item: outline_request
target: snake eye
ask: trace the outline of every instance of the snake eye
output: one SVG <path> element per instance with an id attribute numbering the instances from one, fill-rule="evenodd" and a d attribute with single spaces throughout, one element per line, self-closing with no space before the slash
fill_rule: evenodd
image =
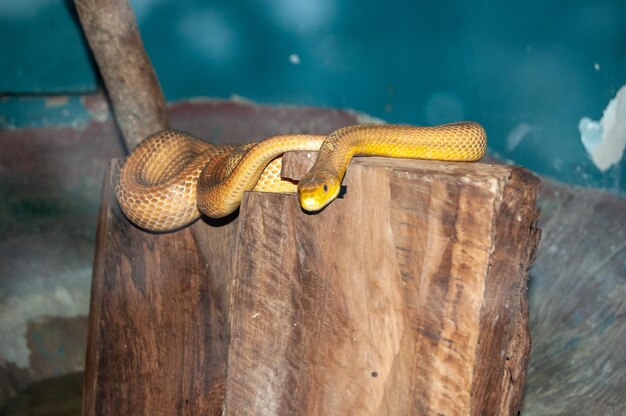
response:
<path id="1" fill-rule="evenodd" d="M 323 187 L 324 192 L 327 192 L 328 191 L 328 187 L 327 184 L 324 184 Z"/>

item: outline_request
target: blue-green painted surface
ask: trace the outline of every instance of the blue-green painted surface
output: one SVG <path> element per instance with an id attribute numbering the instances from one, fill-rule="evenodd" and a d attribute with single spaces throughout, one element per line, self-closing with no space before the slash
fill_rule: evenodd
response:
<path id="1" fill-rule="evenodd" d="M 605 107 L 626 80 L 626 2 L 622 0 L 575 0 L 568 2 L 539 0 L 517 3 L 493 1 L 444 1 L 440 2 L 329 0 L 204 1 L 132 0 L 145 43 L 169 101 L 199 96 L 228 97 L 235 93 L 259 102 L 351 107 L 396 123 L 431 124 L 470 118 L 485 124 L 490 138 L 490 152 L 569 183 L 599 186 L 615 191 L 626 191 L 626 163 L 622 162 L 601 173 L 589 159 L 579 137 L 578 124 L 582 117 L 600 118 Z M 21 0 L 23 13 L 11 12 L 9 2 L 0 2 L 0 42 L 7 58 L 0 61 L 1 90 L 29 92 L 87 91 L 95 87 L 95 77 L 67 1 Z M 38 123 L 38 117 L 13 117 L 28 123 Z M 0 102 L 1 113 L 15 111 Z"/>
<path id="2" fill-rule="evenodd" d="M 73 3 L 67 0 L 0 0 L 0 92 L 18 94 L 53 94 L 93 92 L 96 88 L 96 75 L 86 43 L 83 38 L 82 31 L 78 23 Z"/>
<path id="3" fill-rule="evenodd" d="M 69 95 L 71 96 L 53 97 L 25 96 L 10 96 L 0 97 L 0 129 L 13 129 L 22 127 L 56 125 L 71 125 L 79 127 L 91 121 L 92 117 L 91 113 L 87 111 L 83 104 L 80 95 Z"/>

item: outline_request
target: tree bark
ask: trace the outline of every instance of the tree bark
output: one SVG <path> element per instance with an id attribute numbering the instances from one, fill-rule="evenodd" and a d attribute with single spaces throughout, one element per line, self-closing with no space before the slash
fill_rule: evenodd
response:
<path id="1" fill-rule="evenodd" d="M 127 150 L 131 150 L 145 137 L 169 126 L 168 114 L 165 99 L 153 67 L 144 49 L 133 12 L 126 0 L 74 0 L 83 29 L 105 84 L 119 126 L 123 135 Z"/>

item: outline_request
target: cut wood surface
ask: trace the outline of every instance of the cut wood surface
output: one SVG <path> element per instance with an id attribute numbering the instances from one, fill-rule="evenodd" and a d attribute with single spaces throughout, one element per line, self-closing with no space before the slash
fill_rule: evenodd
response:
<path id="1" fill-rule="evenodd" d="M 537 179 L 523 169 L 507 166 L 365 158 L 353 160 L 345 177 L 346 195 L 315 216 L 302 212 L 294 195 L 248 193 L 237 216 L 212 223 L 202 220 L 177 233 L 158 235 L 144 232 L 130 225 L 120 212 L 110 191 L 111 175 L 104 190 L 94 274 L 83 414 L 182 414 L 329 415 L 410 415 L 421 414 L 476 415 L 516 414 L 520 408 L 529 350 L 526 276 L 540 232 L 535 228 Z"/>

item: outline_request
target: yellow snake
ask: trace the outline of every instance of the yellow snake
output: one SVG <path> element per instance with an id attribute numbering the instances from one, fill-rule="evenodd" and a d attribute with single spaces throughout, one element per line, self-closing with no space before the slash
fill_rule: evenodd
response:
<path id="1" fill-rule="evenodd" d="M 179 131 L 167 130 L 149 136 L 136 147 L 122 166 L 116 192 L 117 199 L 124 214 L 136 225 L 151 231 L 167 231 L 179 228 L 196 220 L 202 213 L 213 218 L 226 216 L 237 209 L 246 191 L 293 193 L 297 191 L 302 209 L 309 211 L 319 211 L 337 197 L 348 164 L 354 155 L 364 155 L 456 161 L 477 161 L 484 155 L 486 148 L 486 133 L 478 123 L 462 122 L 430 127 L 380 124 L 376 125 L 355 125 L 340 129 L 327 136 L 296 134 L 274 136 L 257 143 L 238 145 L 212 145 Z M 320 151 L 313 167 L 298 183 L 280 177 L 282 154 L 295 150 Z"/>

